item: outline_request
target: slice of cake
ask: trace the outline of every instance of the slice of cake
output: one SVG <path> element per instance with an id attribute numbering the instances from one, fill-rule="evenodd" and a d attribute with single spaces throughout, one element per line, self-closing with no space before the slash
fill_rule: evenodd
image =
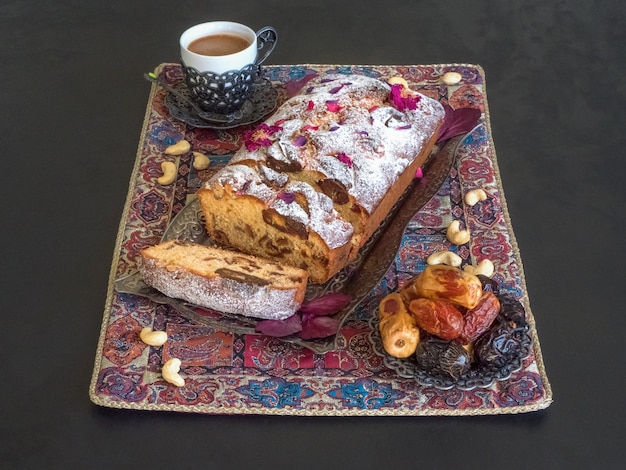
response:
<path id="1" fill-rule="evenodd" d="M 141 254 L 140 272 L 145 282 L 169 297 L 182 299 L 196 305 L 222 312 L 234 313 L 256 318 L 282 320 L 294 314 L 299 308 L 304 298 L 307 282 L 307 272 L 301 269 L 236 252 L 175 240 L 144 249 Z"/>

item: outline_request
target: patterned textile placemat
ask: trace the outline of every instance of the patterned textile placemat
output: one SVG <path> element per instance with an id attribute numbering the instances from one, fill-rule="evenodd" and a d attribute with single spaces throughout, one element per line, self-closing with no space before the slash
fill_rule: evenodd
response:
<path id="1" fill-rule="evenodd" d="M 361 74 L 383 79 L 402 75 L 413 88 L 454 108 L 471 107 L 481 109 L 483 126 L 476 128 L 459 146 L 457 159 L 446 182 L 424 208 L 409 222 L 395 261 L 383 279 L 343 325 L 339 333 L 339 348 L 321 355 L 303 347 L 265 336 L 220 331 L 194 322 L 165 305 L 156 304 L 140 296 L 116 293 L 114 280 L 136 271 L 139 250 L 159 242 L 171 219 L 180 211 L 202 183 L 242 145 L 243 132 L 253 125 L 227 129 L 198 128 L 172 118 L 165 102 L 167 91 L 152 85 L 127 199 L 121 219 L 111 269 L 101 331 L 89 393 L 93 404 L 115 408 L 221 414 L 257 414 L 319 416 L 378 416 L 487 415 L 522 413 L 548 408 L 553 398 L 541 354 L 540 346 L 526 288 L 521 259 L 508 213 L 492 138 L 483 70 L 479 66 L 464 64 L 400 66 L 299 65 L 263 67 L 264 73 L 278 91 L 279 104 L 307 75 L 328 73 Z M 455 250 L 467 264 L 489 257 L 496 266 L 495 280 L 525 305 L 534 346 L 518 372 L 488 387 L 465 390 L 456 387 L 446 390 L 419 385 L 413 378 L 402 378 L 375 352 L 369 321 L 382 297 L 397 288 L 422 267 L 428 254 L 443 249 Z M 164 148 L 183 138 L 189 141 L 194 149 L 210 155 L 215 163 L 206 170 L 194 170 L 190 153 L 175 158 L 164 154 Z M 471 228 L 472 238 L 468 244 L 450 247 L 444 231 L 452 219 L 460 219 Z M 163 363 L 173 357 L 181 359 L 185 385 L 179 388 L 164 381 L 160 372 Z M 140 329 L 147 326 L 168 332 L 169 341 L 162 347 L 146 346 L 139 338 Z M 157 183 L 163 161 L 175 161 L 178 171 L 175 183 L 166 187 Z M 173 85 L 183 80 L 179 64 L 162 64 L 154 71 Z M 464 204 L 462 194 L 474 188 L 484 188 L 489 198 L 483 203 L 469 208 Z M 448 71 L 458 71 L 463 77 L 459 84 L 445 85 L 440 78 Z"/>

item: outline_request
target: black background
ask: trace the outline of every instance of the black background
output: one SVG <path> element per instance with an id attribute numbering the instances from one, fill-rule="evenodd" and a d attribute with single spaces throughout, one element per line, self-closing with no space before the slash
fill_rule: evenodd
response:
<path id="1" fill-rule="evenodd" d="M 0 83 L 2 227 L 2 291 L 0 313 L 0 463 L 3 468 L 363 468 L 483 468 L 488 465 L 511 468 L 624 468 L 625 272 L 624 109 L 626 105 L 626 4 L 621 1 L 423 1 L 375 0 L 255 1 L 4 0 L 0 6 Z M 103 409 L 90 403 L 88 393 L 115 240 L 139 138 L 150 86 L 141 75 L 162 62 L 178 62 L 178 36 L 190 25 L 216 19 L 240 21 L 255 29 L 272 24 L 280 33 L 279 43 L 268 64 L 381 64 L 477 63 L 485 69 L 494 140 L 509 210 L 522 256 L 530 298 L 555 401 L 547 410 L 523 415 L 467 418 L 323 418 L 195 415 Z"/>

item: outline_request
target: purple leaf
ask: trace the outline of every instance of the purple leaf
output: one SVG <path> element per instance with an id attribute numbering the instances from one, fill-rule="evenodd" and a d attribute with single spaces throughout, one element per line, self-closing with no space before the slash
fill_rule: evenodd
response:
<path id="1" fill-rule="evenodd" d="M 324 338 L 336 334 L 339 328 L 339 321 L 333 317 L 321 316 L 304 316 L 302 322 L 302 329 L 300 333 L 300 337 L 305 340 L 319 338 Z"/>
<path id="2" fill-rule="evenodd" d="M 264 320 L 260 321 L 256 324 L 255 331 L 259 333 L 274 337 L 282 337 L 297 333 L 302 330 L 302 321 L 300 315 L 297 313 L 283 320 Z"/>
<path id="3" fill-rule="evenodd" d="M 444 105 L 445 113 L 444 121 L 439 131 L 437 142 L 441 142 L 456 136 L 464 134 L 472 130 L 476 125 L 481 116 L 481 110 L 474 108 L 462 108 L 454 109 L 448 105 Z"/>
<path id="4" fill-rule="evenodd" d="M 304 316 L 324 316 L 334 314 L 349 304 L 352 298 L 352 295 L 341 293 L 330 293 L 309 301 L 305 301 L 301 306 L 300 311 Z"/>
<path id="5" fill-rule="evenodd" d="M 309 73 L 299 80 L 294 80 L 287 82 L 285 86 L 288 96 L 291 97 L 295 95 L 311 80 L 317 76 L 317 73 L 313 72 L 314 73 Z"/>

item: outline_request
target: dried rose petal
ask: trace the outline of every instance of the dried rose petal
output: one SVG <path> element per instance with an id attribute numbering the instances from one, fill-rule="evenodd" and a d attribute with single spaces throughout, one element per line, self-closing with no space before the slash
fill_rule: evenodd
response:
<path id="1" fill-rule="evenodd" d="M 353 159 L 343 152 L 340 152 L 336 157 L 339 161 L 347 165 L 349 169 L 353 167 Z"/>
<path id="2" fill-rule="evenodd" d="M 326 104 L 327 110 L 333 113 L 339 112 L 342 108 L 338 103 L 337 101 L 333 100 L 328 100 L 330 101 L 326 101 Z"/>
<path id="3" fill-rule="evenodd" d="M 311 130 L 315 131 L 319 129 L 319 126 L 309 125 L 307 125 L 302 129 L 307 130 Z"/>
<path id="4" fill-rule="evenodd" d="M 297 333 L 302 330 L 302 321 L 300 315 L 297 313 L 283 320 L 263 320 L 258 322 L 255 327 L 255 331 L 259 333 L 274 337 L 282 337 Z"/>
<path id="5" fill-rule="evenodd" d="M 391 84 L 391 90 L 390 97 L 394 107 L 400 111 L 403 111 L 407 109 L 411 110 L 415 110 L 417 108 L 417 104 L 421 99 L 420 95 L 413 93 L 401 84 Z"/>
<path id="6" fill-rule="evenodd" d="M 269 125 L 262 123 L 254 129 L 246 131 L 243 137 L 245 145 L 248 151 L 255 151 L 262 147 L 270 147 L 273 143 L 272 136 L 283 129 L 280 125 Z"/>
<path id="7" fill-rule="evenodd" d="M 293 203 L 295 201 L 296 197 L 295 193 L 289 192 L 282 192 L 278 193 L 277 198 L 289 204 Z"/>
<path id="8" fill-rule="evenodd" d="M 421 167 L 420 167 L 416 170 L 415 177 L 416 178 L 420 179 L 424 177 L 423 172 L 423 171 Z"/>
<path id="9" fill-rule="evenodd" d="M 321 316 L 334 314 L 348 305 L 352 298 L 351 295 L 343 293 L 330 293 L 323 296 L 305 302 L 301 305 L 300 312 L 304 315 L 308 315 Z"/>
<path id="10" fill-rule="evenodd" d="M 314 108 L 314 102 L 311 100 L 309 100 L 307 104 L 307 111 L 312 111 Z"/>
<path id="11" fill-rule="evenodd" d="M 292 142 L 293 145 L 297 147 L 300 147 L 305 145 L 308 141 L 308 140 L 305 136 L 301 135 L 297 136 Z"/>
<path id="12" fill-rule="evenodd" d="M 462 108 L 454 109 L 448 105 L 444 105 L 445 115 L 444 121 L 439 131 L 437 142 L 441 142 L 456 136 L 464 134 L 472 130 L 476 125 L 481 116 L 481 110 L 474 108 Z"/>
<path id="13" fill-rule="evenodd" d="M 350 84 L 351 83 L 343 83 L 340 85 L 335 87 L 330 90 L 329 91 L 330 94 L 335 94 L 339 92 L 343 87 Z"/>
<path id="14" fill-rule="evenodd" d="M 251 181 L 247 180 L 248 181 L 245 181 L 242 187 L 236 193 L 237 195 L 241 195 L 246 193 L 248 190 L 251 184 Z"/>

